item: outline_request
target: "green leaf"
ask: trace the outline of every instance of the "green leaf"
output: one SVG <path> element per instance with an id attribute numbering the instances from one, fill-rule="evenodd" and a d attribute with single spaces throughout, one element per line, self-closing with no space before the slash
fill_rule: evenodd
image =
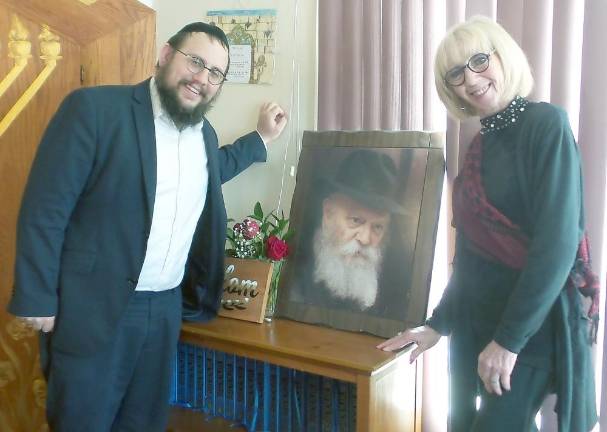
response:
<path id="1" fill-rule="evenodd" d="M 259 258 L 262 259 L 267 259 L 266 247 L 265 243 L 262 243 L 260 250 Z"/>
<path id="2" fill-rule="evenodd" d="M 260 231 L 262 234 L 262 236 L 265 236 L 267 232 L 268 228 L 268 224 L 267 222 L 263 222 L 260 227 Z"/>
<path id="3" fill-rule="evenodd" d="M 263 220 L 264 215 L 263 214 L 262 208 L 260 202 L 256 202 L 255 206 L 254 207 L 254 216 L 259 220 Z"/>
<path id="4" fill-rule="evenodd" d="M 289 241 L 292 237 L 294 234 L 294 229 L 290 228 L 289 228 L 286 234 L 284 235 L 283 240 L 285 241 Z"/>
<path id="5" fill-rule="evenodd" d="M 287 227 L 288 224 L 288 221 L 284 219 L 278 221 L 278 226 L 281 232 L 283 230 Z"/>
<path id="6" fill-rule="evenodd" d="M 255 246 L 255 256 L 256 258 L 260 258 L 263 257 L 263 251 L 264 247 L 263 243 L 257 243 L 253 246 Z"/>

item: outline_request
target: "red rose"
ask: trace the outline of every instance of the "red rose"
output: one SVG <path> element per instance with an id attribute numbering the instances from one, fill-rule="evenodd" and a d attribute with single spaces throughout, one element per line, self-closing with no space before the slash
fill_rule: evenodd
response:
<path id="1" fill-rule="evenodd" d="M 289 248 L 286 242 L 273 235 L 266 240 L 266 256 L 272 260 L 278 261 L 288 256 Z"/>
<path id="2" fill-rule="evenodd" d="M 260 230 L 260 225 L 255 221 L 247 218 L 243 222 L 242 230 L 243 236 L 247 239 L 252 239 L 256 236 L 257 236 Z"/>

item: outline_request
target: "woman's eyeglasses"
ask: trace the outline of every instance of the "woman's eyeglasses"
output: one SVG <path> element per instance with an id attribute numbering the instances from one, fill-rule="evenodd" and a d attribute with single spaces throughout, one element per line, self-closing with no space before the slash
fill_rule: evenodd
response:
<path id="1" fill-rule="evenodd" d="M 494 50 L 492 50 L 488 53 L 478 53 L 471 56 L 468 60 L 465 65 L 454 67 L 447 72 L 444 78 L 445 83 L 451 86 L 459 86 L 465 83 L 465 70 L 468 69 L 476 73 L 481 73 L 487 70 L 489 66 L 489 59 Z"/>

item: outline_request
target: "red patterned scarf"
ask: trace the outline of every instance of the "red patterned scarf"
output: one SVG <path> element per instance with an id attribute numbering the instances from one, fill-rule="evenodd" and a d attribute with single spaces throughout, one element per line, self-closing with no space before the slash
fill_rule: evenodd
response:
<path id="1" fill-rule="evenodd" d="M 463 232 L 477 253 L 487 258 L 501 263 L 511 268 L 520 270 L 525 266 L 528 253 L 529 239 L 519 226 L 515 224 L 491 204 L 487 199 L 481 180 L 482 136 L 478 133 L 473 140 L 467 152 L 462 171 L 455 180 L 453 194 L 453 223 L 455 227 Z M 600 288 L 597 276 L 592 272 L 587 235 L 584 235 L 579 245 L 575 261 L 566 284 L 576 287 L 583 295 L 592 299 L 588 315 L 593 321 L 592 337 L 596 343 L 596 330 L 598 329 L 599 295 Z"/>

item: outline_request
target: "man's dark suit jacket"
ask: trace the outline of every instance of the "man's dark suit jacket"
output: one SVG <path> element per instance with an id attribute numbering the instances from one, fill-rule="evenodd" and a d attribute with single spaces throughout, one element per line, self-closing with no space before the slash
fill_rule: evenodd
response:
<path id="1" fill-rule="evenodd" d="M 153 212 L 157 174 L 155 131 L 148 80 L 134 86 L 107 86 L 79 89 L 68 95 L 50 122 L 38 149 L 24 194 L 18 224 L 14 290 L 8 311 L 18 316 L 57 316 L 51 344 L 61 351 L 82 355 L 94 352 L 111 341 L 113 331 L 133 293 L 144 260 Z M 255 162 L 266 159 L 266 148 L 257 132 L 246 135 L 233 144 L 219 148 L 216 133 L 206 119 L 202 130 L 208 161 L 209 182 L 204 210 L 197 224 L 182 284 L 184 299 L 184 319 L 206 320 L 215 316 L 220 300 L 226 225 L 226 215 L 221 185 Z"/>

